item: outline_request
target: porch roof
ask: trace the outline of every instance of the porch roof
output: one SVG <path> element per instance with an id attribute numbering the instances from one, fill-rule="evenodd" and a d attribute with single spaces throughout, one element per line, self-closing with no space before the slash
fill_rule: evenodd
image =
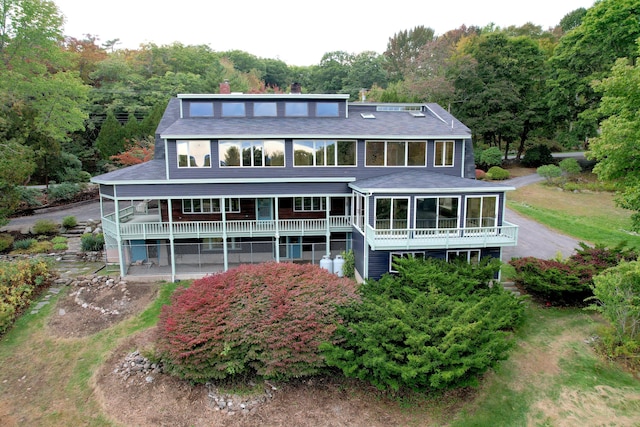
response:
<path id="1" fill-rule="evenodd" d="M 419 192 L 440 193 L 449 193 L 453 192 L 457 193 L 466 192 L 474 193 L 483 192 L 503 192 L 516 189 L 514 187 L 496 183 L 483 181 L 421 170 L 412 170 L 392 173 L 359 180 L 349 183 L 349 187 L 361 193 L 415 193 Z"/>

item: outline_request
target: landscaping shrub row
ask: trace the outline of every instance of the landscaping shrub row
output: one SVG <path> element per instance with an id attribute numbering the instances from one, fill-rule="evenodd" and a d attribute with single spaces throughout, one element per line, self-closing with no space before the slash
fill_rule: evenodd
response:
<path id="1" fill-rule="evenodd" d="M 13 323 L 16 318 L 39 294 L 40 290 L 47 287 L 52 279 L 55 275 L 51 261 L 43 258 L 6 262 L 0 261 L 0 333 L 4 333 Z"/>
<path id="2" fill-rule="evenodd" d="M 527 257 L 510 260 L 510 264 L 515 268 L 514 281 L 537 300 L 545 304 L 556 305 L 585 306 L 585 298 L 593 297 L 593 277 L 607 269 L 616 266 L 622 261 L 629 261 L 638 259 L 638 251 L 630 249 L 625 249 L 623 244 L 613 248 L 609 248 L 599 245 L 592 247 L 580 242 L 580 248 L 566 260 L 546 260 L 533 257 Z"/>
<path id="3" fill-rule="evenodd" d="M 366 380 L 382 389 L 441 389 L 473 384 L 479 375 L 504 358 L 512 345 L 511 332 L 523 317 L 524 307 L 516 297 L 499 286 L 491 286 L 500 265 L 499 261 L 483 261 L 480 266 L 409 258 L 398 260 L 398 275 L 386 275 L 379 281 L 368 281 L 359 287 L 353 280 L 337 277 L 314 265 L 275 263 L 244 266 L 195 281 L 191 287 L 175 292 L 171 304 L 163 308 L 158 326 L 155 354 L 175 376 L 195 382 L 241 377 L 247 375 L 284 379 L 316 374 L 329 367 L 337 367 L 347 376 Z"/>

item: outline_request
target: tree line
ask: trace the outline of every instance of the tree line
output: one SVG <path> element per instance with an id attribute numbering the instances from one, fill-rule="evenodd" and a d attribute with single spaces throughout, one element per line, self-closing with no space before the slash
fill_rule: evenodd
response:
<path id="1" fill-rule="evenodd" d="M 180 93 L 215 93 L 225 79 L 236 93 L 285 93 L 294 81 L 309 93 L 348 93 L 351 99 L 384 102 L 436 102 L 448 109 L 473 130 L 474 143 L 481 147 L 497 147 L 505 153 L 515 152 L 518 157 L 530 146 L 544 144 L 561 148 L 582 147 L 601 132 L 600 123 L 617 113 L 613 106 L 601 107 L 610 80 L 625 66 L 635 66 L 640 32 L 640 0 L 599 0 L 589 9 L 580 8 L 569 13 L 553 28 L 544 29 L 531 23 L 516 27 L 460 27 L 439 35 L 426 25 L 400 31 L 389 37 L 385 52 L 327 52 L 316 66 L 290 66 L 278 59 L 262 58 L 244 51 L 216 51 L 207 45 L 143 44 L 137 49 L 117 49 L 118 39 L 101 43 L 97 35 L 85 34 L 82 39 L 63 35 L 63 17 L 54 2 L 42 0 L 0 0 L 0 218 L 8 216 L 19 200 L 17 186 L 29 183 L 77 181 L 88 174 L 98 174 L 136 158 L 149 157 L 154 130 L 170 97 Z"/>

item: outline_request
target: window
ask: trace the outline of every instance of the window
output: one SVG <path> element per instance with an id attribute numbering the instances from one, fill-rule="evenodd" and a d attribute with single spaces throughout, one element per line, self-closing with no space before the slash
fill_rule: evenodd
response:
<path id="1" fill-rule="evenodd" d="M 220 205 L 220 199 L 214 198 L 205 198 L 203 199 L 186 199 L 182 200 L 182 212 L 185 213 L 199 214 L 212 213 L 221 213 Z M 230 198 L 225 200 L 225 211 L 227 212 L 240 213 L 240 198 Z"/>
<path id="2" fill-rule="evenodd" d="M 332 103 L 320 102 L 316 104 L 316 117 L 338 117 L 339 111 L 338 103 Z"/>
<path id="3" fill-rule="evenodd" d="M 426 166 L 426 141 L 366 141 L 366 166 Z"/>
<path id="4" fill-rule="evenodd" d="M 408 226 L 408 198 L 376 198 L 375 203 L 375 229 L 406 229 Z"/>
<path id="5" fill-rule="evenodd" d="M 308 117 L 308 103 L 304 102 L 285 102 L 285 116 L 290 117 Z"/>
<path id="6" fill-rule="evenodd" d="M 307 211 L 326 211 L 325 197 L 294 197 L 294 211 L 298 212 Z"/>
<path id="7" fill-rule="evenodd" d="M 497 224 L 497 209 L 498 205 L 497 200 L 497 196 L 485 196 L 481 197 L 466 197 L 466 228 L 487 227 L 495 227 Z"/>
<path id="8" fill-rule="evenodd" d="M 253 104 L 254 110 L 254 117 L 277 117 L 277 104 L 274 102 L 256 102 Z"/>
<path id="9" fill-rule="evenodd" d="M 395 267 L 394 263 L 395 263 L 396 259 L 401 258 L 407 258 L 412 257 L 421 259 L 425 259 L 425 252 L 391 252 L 389 255 L 389 272 L 394 273 L 398 272 Z"/>
<path id="10" fill-rule="evenodd" d="M 213 117 L 213 103 L 209 102 L 190 102 L 190 117 Z"/>
<path id="11" fill-rule="evenodd" d="M 223 251 L 223 238 L 203 238 L 202 241 L 204 251 Z M 237 238 L 233 237 L 228 239 L 227 246 L 228 249 L 235 250 L 240 249 L 240 245 Z"/>
<path id="12" fill-rule="evenodd" d="M 458 262 L 460 261 L 469 263 L 475 265 L 479 264 L 480 258 L 480 250 L 460 250 L 456 251 L 447 251 L 447 262 Z"/>
<path id="13" fill-rule="evenodd" d="M 177 141 L 178 168 L 186 168 L 211 167 L 210 140 L 193 140 L 191 141 Z"/>
<path id="14" fill-rule="evenodd" d="M 434 166 L 439 167 L 448 167 L 453 166 L 454 160 L 454 141 L 435 141 L 434 154 Z"/>
<path id="15" fill-rule="evenodd" d="M 222 102 L 222 117 L 245 117 L 245 104 L 241 102 Z"/>
<path id="16" fill-rule="evenodd" d="M 430 198 L 416 198 L 416 229 L 457 229 L 459 226 L 458 216 L 459 218 L 459 198 L 455 197 L 434 197 Z"/>
<path id="17" fill-rule="evenodd" d="M 317 140 L 294 140 L 293 144 L 294 154 L 294 166 L 356 166 L 356 145 L 355 141 Z"/>
<path id="18" fill-rule="evenodd" d="M 243 167 L 284 166 L 284 141 L 278 140 L 240 140 L 238 141 L 220 141 L 219 145 L 220 167 Z"/>

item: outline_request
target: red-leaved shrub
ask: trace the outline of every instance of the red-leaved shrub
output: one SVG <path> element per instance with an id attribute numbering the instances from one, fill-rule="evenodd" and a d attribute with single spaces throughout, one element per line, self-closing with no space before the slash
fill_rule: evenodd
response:
<path id="1" fill-rule="evenodd" d="M 475 169 L 475 176 L 477 180 L 482 180 L 486 178 L 486 173 L 484 170 L 480 169 Z"/>
<path id="2" fill-rule="evenodd" d="M 350 279 L 340 278 L 315 265 L 301 265 L 290 263 L 267 263 L 243 266 L 195 281 L 190 287 L 176 292 L 170 305 L 163 307 L 158 327 L 157 349 L 166 367 L 175 375 L 194 382 L 205 382 L 210 379 L 221 379 L 240 374 L 257 374 L 264 377 L 289 378 L 316 374 L 326 364 L 318 349 L 320 343 L 331 341 L 333 332 L 341 321 L 336 309 L 336 305 L 344 305 L 357 298 L 357 284 Z"/>

